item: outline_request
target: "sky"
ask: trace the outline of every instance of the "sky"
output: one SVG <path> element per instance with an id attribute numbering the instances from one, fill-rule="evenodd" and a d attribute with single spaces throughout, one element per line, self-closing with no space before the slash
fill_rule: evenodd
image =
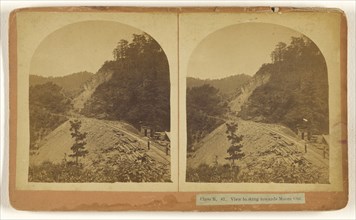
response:
<path id="1" fill-rule="evenodd" d="M 123 39 L 130 41 L 133 33 L 139 34 L 144 33 L 137 29 L 117 22 L 103 21 L 87 21 L 69 25 L 57 30 L 49 35 L 40 43 L 33 56 L 31 62 L 30 75 L 52 76 L 54 77 L 67 75 L 78 72 L 85 71 L 96 73 L 105 61 L 113 59 L 112 51 L 120 40 Z"/>
<path id="2" fill-rule="evenodd" d="M 190 58 L 188 65 L 188 76 L 203 79 L 218 79 L 233 75 L 240 74 L 254 75 L 263 63 L 270 63 L 271 61 L 270 55 L 278 42 L 284 42 L 288 44 L 292 36 L 301 36 L 302 34 L 285 27 L 277 25 L 264 23 L 244 23 L 226 27 L 217 31 L 212 33 L 202 40 L 194 50 Z"/>
<path id="3" fill-rule="evenodd" d="M 188 67 L 188 76 L 204 79 L 216 79 L 242 73 L 250 75 L 254 75 L 262 64 L 271 62 L 270 55 L 277 43 L 281 41 L 288 43 L 291 36 L 300 36 L 301 34 L 285 27 L 277 25 L 262 23 L 245 23 L 231 26 L 221 29 L 209 35 L 201 41 L 191 55 Z M 67 75 L 78 72 L 85 71 L 96 73 L 105 61 L 113 59 L 112 51 L 121 39 L 131 40 L 133 34 L 139 34 L 143 32 L 133 27 L 116 22 L 104 21 L 88 21 L 69 25 L 57 30 L 46 37 L 40 44 L 32 57 L 30 71 L 30 75 L 52 76 L 54 77 Z"/>

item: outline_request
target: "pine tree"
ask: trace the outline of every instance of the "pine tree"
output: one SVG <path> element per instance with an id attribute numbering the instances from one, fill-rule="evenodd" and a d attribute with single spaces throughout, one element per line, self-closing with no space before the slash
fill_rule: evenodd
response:
<path id="1" fill-rule="evenodd" d="M 71 150 L 74 152 L 68 156 L 73 157 L 75 157 L 76 161 L 77 166 L 79 157 L 85 157 L 88 153 L 89 152 L 85 149 L 86 141 L 85 141 L 87 133 L 85 131 L 84 133 L 80 132 L 81 125 L 81 121 L 77 120 L 73 120 L 75 121 L 70 121 L 71 126 L 70 131 L 71 131 L 71 135 L 75 142 L 74 143 L 71 148 Z"/>
<path id="2" fill-rule="evenodd" d="M 227 152 L 230 156 L 225 158 L 225 159 L 233 161 L 232 162 L 233 167 L 235 163 L 235 160 L 239 160 L 246 155 L 244 154 L 246 153 L 241 152 L 241 148 L 244 146 L 240 143 L 242 141 L 243 137 L 243 135 L 237 135 L 236 133 L 238 129 L 238 124 L 234 122 L 230 122 L 232 123 L 226 123 L 227 129 L 226 131 L 227 137 L 230 143 L 230 147 L 228 148 Z"/>

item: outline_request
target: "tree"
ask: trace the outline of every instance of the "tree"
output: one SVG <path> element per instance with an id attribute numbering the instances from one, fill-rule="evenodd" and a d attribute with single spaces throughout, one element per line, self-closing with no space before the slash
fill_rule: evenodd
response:
<path id="1" fill-rule="evenodd" d="M 71 107 L 71 100 L 65 96 L 63 92 L 63 88 L 51 82 L 46 82 L 48 83 L 30 86 L 29 91 L 30 131 L 30 148 L 36 148 L 37 143 L 57 127 L 64 122 L 69 119 L 65 116 Z"/>
<path id="2" fill-rule="evenodd" d="M 71 149 L 73 152 L 73 154 L 68 155 L 71 157 L 75 157 L 77 166 L 79 157 L 85 157 L 88 153 L 89 152 L 85 149 L 86 141 L 85 141 L 87 134 L 86 132 L 83 133 L 79 131 L 81 127 L 81 121 L 77 120 L 73 120 L 75 121 L 70 121 L 71 126 L 70 131 L 71 131 L 71 135 L 75 142 L 74 143 L 71 148 Z"/>
<path id="3" fill-rule="evenodd" d="M 237 135 L 236 133 L 238 129 L 238 124 L 234 122 L 230 122 L 232 123 L 226 123 L 227 129 L 226 131 L 227 137 L 230 143 L 230 147 L 228 148 L 227 152 L 230 156 L 225 158 L 225 159 L 230 160 L 232 160 L 232 165 L 234 165 L 235 161 L 235 160 L 239 160 L 246 155 L 244 154 L 246 153 L 241 152 L 241 148 L 244 146 L 240 143 L 242 141 L 243 137 L 243 135 Z"/>
<path id="4" fill-rule="evenodd" d="M 227 98 L 221 95 L 218 89 L 210 85 L 205 84 L 199 87 L 187 88 L 187 97 L 186 101 L 187 109 L 187 150 L 189 151 L 193 150 L 193 145 L 198 142 L 208 134 L 225 122 L 221 119 L 228 110 Z"/>
<path id="5" fill-rule="evenodd" d="M 271 53 L 271 58 L 273 63 L 279 62 L 284 60 L 284 56 L 286 51 L 286 45 L 287 47 L 286 43 L 282 42 L 279 42 L 276 46 L 275 50 Z"/>
<path id="6" fill-rule="evenodd" d="M 311 121 L 311 129 L 314 134 L 325 134 L 329 133 L 329 105 L 328 78 L 326 62 L 321 52 L 315 44 L 310 39 L 303 37 L 292 37 L 290 43 L 286 46 L 282 42 L 277 44 L 271 55 L 272 59 L 272 63 L 264 63 L 255 75 L 265 76 L 270 76 L 266 83 L 256 88 L 242 107 L 238 115 L 244 119 L 256 119 L 262 122 L 282 124 L 297 132 L 297 126 L 303 117 Z"/>
<path id="7" fill-rule="evenodd" d="M 141 122 L 153 125 L 162 131 L 170 129 L 170 80 L 168 59 L 160 46 L 153 38 L 146 34 L 134 34 L 130 41 L 124 40 L 120 40 L 113 52 L 114 60 L 108 61 L 104 63 L 98 72 L 111 72 L 112 76 L 110 80 L 104 82 L 96 88 L 90 99 L 86 102 L 82 113 L 88 116 L 93 116 L 105 114 L 105 118 L 113 120 L 124 120 L 138 128 Z"/>
<path id="8" fill-rule="evenodd" d="M 119 41 L 117 47 L 114 49 L 113 54 L 115 60 L 125 59 L 127 55 L 128 45 L 129 44 L 127 40 L 122 39 L 122 40 Z"/>

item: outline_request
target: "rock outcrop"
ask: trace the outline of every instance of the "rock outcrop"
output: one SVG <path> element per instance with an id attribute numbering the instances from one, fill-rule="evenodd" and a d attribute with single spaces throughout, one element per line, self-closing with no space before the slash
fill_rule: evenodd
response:
<path id="1" fill-rule="evenodd" d="M 258 74 L 254 75 L 252 79 L 246 84 L 239 89 L 236 94 L 236 98 L 231 101 L 230 104 L 230 109 L 237 114 L 239 112 L 240 112 L 243 105 L 245 103 L 256 88 L 267 83 L 269 81 L 271 74 L 269 73 L 264 73 L 262 74 Z"/>
<path id="2" fill-rule="evenodd" d="M 83 90 L 78 96 L 74 98 L 72 102 L 74 110 L 78 112 L 80 112 L 84 107 L 85 102 L 91 97 L 97 87 L 101 84 L 110 80 L 112 76 L 113 72 L 102 71 L 98 71 L 92 78 L 92 79 L 87 82 L 83 85 Z"/>

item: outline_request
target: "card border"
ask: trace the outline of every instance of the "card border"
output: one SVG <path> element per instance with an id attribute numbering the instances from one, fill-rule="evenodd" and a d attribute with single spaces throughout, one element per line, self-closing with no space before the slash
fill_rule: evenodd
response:
<path id="1" fill-rule="evenodd" d="M 10 124 L 9 136 L 10 152 L 9 188 L 11 205 L 15 208 L 21 210 L 112 210 L 179 211 L 187 211 L 191 210 L 206 211 L 240 211 L 245 210 L 254 211 L 270 210 L 268 211 L 305 210 L 331 210 L 340 209 L 346 206 L 348 201 L 348 170 L 347 147 L 347 26 L 345 14 L 341 10 L 335 9 L 305 8 L 279 8 L 279 11 L 288 12 L 296 12 L 335 11 L 341 13 L 341 27 L 340 32 L 341 38 L 340 47 L 341 93 L 340 102 L 341 113 L 340 124 L 342 136 L 342 156 L 343 182 L 344 190 L 340 192 L 305 192 L 306 204 L 278 205 L 237 205 L 215 206 L 196 206 L 195 199 L 197 192 L 102 192 L 98 191 L 94 192 L 90 191 L 40 191 L 16 190 L 16 157 L 17 131 L 16 127 L 17 121 L 17 50 L 16 13 L 22 11 L 91 12 L 161 12 L 174 13 L 225 12 L 252 12 L 271 13 L 271 8 L 267 7 L 218 7 L 166 8 L 128 7 L 46 7 L 44 8 L 32 8 L 18 9 L 10 13 L 9 50 L 10 88 L 9 90 Z M 270 194 L 266 192 L 259 192 L 259 194 Z M 199 192 L 199 194 L 204 193 L 215 193 L 213 192 Z M 240 192 L 230 192 L 235 194 Z"/>

